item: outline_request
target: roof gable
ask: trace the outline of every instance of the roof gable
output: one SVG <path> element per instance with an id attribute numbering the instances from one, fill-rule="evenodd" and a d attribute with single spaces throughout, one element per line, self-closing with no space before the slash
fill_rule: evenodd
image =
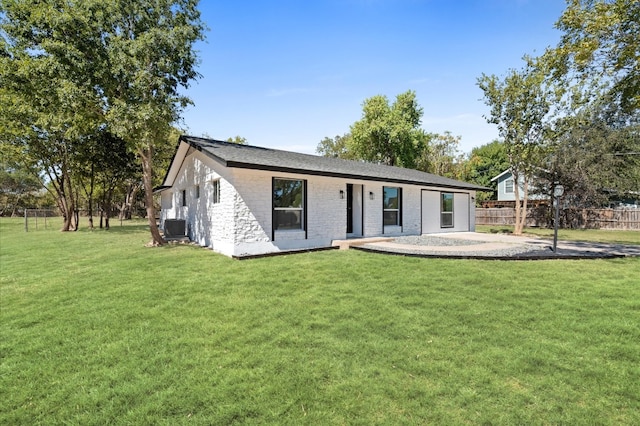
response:
<path id="1" fill-rule="evenodd" d="M 491 182 L 495 181 L 499 179 L 505 175 L 509 174 L 510 176 L 511 172 L 511 169 L 506 169 L 506 170 L 491 179 Z"/>
<path id="2" fill-rule="evenodd" d="M 416 170 L 371 163 L 305 154 L 247 145 L 243 145 L 209 139 L 187 136 L 181 136 L 179 140 L 200 151 L 225 167 L 294 173 L 306 175 L 314 175 L 367 180 L 424 185 L 467 190 L 490 190 L 488 188 Z M 165 178 L 164 185 L 170 187 L 177 171 L 175 167 L 179 168 L 187 152 L 180 143 Z M 182 159 L 178 158 L 182 154 Z"/>

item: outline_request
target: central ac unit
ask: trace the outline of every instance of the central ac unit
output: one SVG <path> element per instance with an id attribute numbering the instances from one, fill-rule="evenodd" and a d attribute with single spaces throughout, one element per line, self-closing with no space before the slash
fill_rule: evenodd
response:
<path id="1" fill-rule="evenodd" d="M 171 238 L 186 237 L 186 221 L 182 219 L 166 219 L 164 222 L 164 236 L 167 238 Z"/>

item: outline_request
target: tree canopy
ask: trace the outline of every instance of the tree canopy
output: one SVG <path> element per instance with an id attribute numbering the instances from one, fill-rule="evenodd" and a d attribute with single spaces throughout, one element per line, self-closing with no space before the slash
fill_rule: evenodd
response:
<path id="1" fill-rule="evenodd" d="M 366 161 L 376 162 L 388 165 L 415 168 L 416 160 L 424 142 L 425 133 L 420 127 L 423 110 L 417 102 L 415 92 L 408 91 L 398 95 L 392 105 L 386 96 L 378 95 L 369 98 L 364 101 L 362 118 L 351 126 L 351 135 L 350 146 L 355 156 Z"/>
<path id="2" fill-rule="evenodd" d="M 525 68 L 521 70 L 510 70 L 503 80 L 494 75 L 488 76 L 484 74 L 478 79 L 478 86 L 483 90 L 485 102 L 490 108 L 490 113 L 486 118 L 488 122 L 496 125 L 505 145 L 505 149 L 509 162 L 509 167 L 515 182 L 522 182 L 524 190 L 520 195 L 519 185 L 514 185 L 514 193 L 516 200 L 516 213 L 514 233 L 518 236 L 522 231 L 526 218 L 529 182 L 538 164 L 545 141 L 545 134 L 555 92 L 545 83 L 545 74 L 528 60 Z"/>
<path id="3" fill-rule="evenodd" d="M 25 141 L 29 148 L 33 141 L 41 141 L 44 148 L 51 148 L 53 140 L 73 155 L 73 144 L 104 129 L 125 141 L 128 149 L 137 154 L 142 167 L 148 217 L 154 244 L 163 243 L 155 222 L 155 210 L 153 204 L 153 161 L 156 144 L 166 139 L 182 110 L 191 101 L 179 91 L 199 75 L 196 70 L 197 58 L 193 43 L 203 38 L 204 27 L 197 6 L 197 0 L 89 0 L 61 2 L 29 0 L 0 0 L 0 29 L 1 39 L 0 72 L 3 107 L 21 126 L 3 126 L 2 131 L 15 141 Z"/>
<path id="4" fill-rule="evenodd" d="M 391 105 L 387 96 L 377 95 L 367 99 L 363 103 L 362 118 L 350 126 L 350 132 L 330 138 L 326 137 L 317 145 L 316 152 L 324 156 L 378 163 L 416 169 L 458 179 L 463 175 L 463 156 L 458 152 L 459 137 L 447 132 L 443 134 L 427 133 L 421 126 L 423 110 L 417 101 L 415 92 L 407 91 L 397 96 L 395 101 Z"/>
<path id="5" fill-rule="evenodd" d="M 351 145 L 351 134 L 346 132 L 343 136 L 337 135 L 333 138 L 326 137 L 317 145 L 316 152 L 317 153 L 326 157 L 333 157 L 352 160 L 357 159 L 350 147 Z"/>
<path id="6" fill-rule="evenodd" d="M 637 193 L 640 189 L 640 164 L 638 159 L 640 91 L 640 2 L 633 0 L 567 0 L 567 7 L 555 26 L 564 32 L 558 46 L 548 49 L 538 58 L 525 57 L 525 66 L 521 71 L 509 70 L 505 79 L 483 74 L 477 81 L 491 110 L 486 120 L 496 125 L 504 142 L 510 168 L 516 181 L 521 176 L 525 177 L 524 192 L 530 187 L 525 181 L 535 175 L 536 181 L 550 193 L 554 184 L 560 183 L 565 186 L 565 200 L 576 206 L 602 206 L 612 194 Z M 513 188 L 519 200 L 518 184 Z M 516 220 L 516 234 L 520 226 Z"/>
<path id="7" fill-rule="evenodd" d="M 552 65 L 556 78 L 564 80 L 572 85 L 585 84 L 591 89 L 594 85 L 603 86 L 608 97 L 627 113 L 637 111 L 640 106 L 640 33 L 640 3 L 636 0 L 568 0 L 566 9 L 556 23 L 556 27 L 564 33 L 559 44 L 545 53 L 544 59 Z"/>
<path id="8" fill-rule="evenodd" d="M 497 183 L 490 180 L 509 168 L 509 161 L 505 149 L 505 144 L 500 140 L 495 140 L 487 144 L 473 148 L 466 162 L 466 179 L 481 186 L 490 187 L 497 191 Z M 491 198 L 494 194 L 487 192 L 479 192 L 475 198 L 479 201 L 483 201 Z"/>

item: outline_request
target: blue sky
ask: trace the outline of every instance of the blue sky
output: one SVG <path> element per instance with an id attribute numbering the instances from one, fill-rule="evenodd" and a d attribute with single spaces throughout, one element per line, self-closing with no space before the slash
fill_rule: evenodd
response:
<path id="1" fill-rule="evenodd" d="M 251 145 L 311 153 L 325 136 L 332 137 L 348 132 L 350 125 L 361 118 L 363 100 L 377 94 L 386 95 L 392 102 L 399 93 L 414 89 L 424 112 L 422 126 L 426 131 L 440 133 L 448 130 L 461 137 L 460 151 L 467 152 L 498 137 L 495 126 L 487 124 L 483 117 L 488 111 L 475 80 L 483 73 L 502 76 L 510 68 L 521 68 L 524 54 L 536 55 L 558 42 L 561 34 L 552 27 L 566 6 L 563 0 L 214 0 L 200 0 L 201 15 L 209 28 L 206 42 L 197 45 L 201 62 L 199 70 L 202 77 L 186 91 L 195 104 L 185 111 L 183 124 L 191 135 L 224 139 L 238 135 L 246 138 Z"/>

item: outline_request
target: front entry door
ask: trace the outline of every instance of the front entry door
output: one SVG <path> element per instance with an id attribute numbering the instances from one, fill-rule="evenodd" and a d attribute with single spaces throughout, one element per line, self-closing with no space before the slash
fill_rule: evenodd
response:
<path id="1" fill-rule="evenodd" d="M 347 195 L 346 193 L 347 201 L 347 234 L 353 233 L 353 184 L 347 184 Z"/>

